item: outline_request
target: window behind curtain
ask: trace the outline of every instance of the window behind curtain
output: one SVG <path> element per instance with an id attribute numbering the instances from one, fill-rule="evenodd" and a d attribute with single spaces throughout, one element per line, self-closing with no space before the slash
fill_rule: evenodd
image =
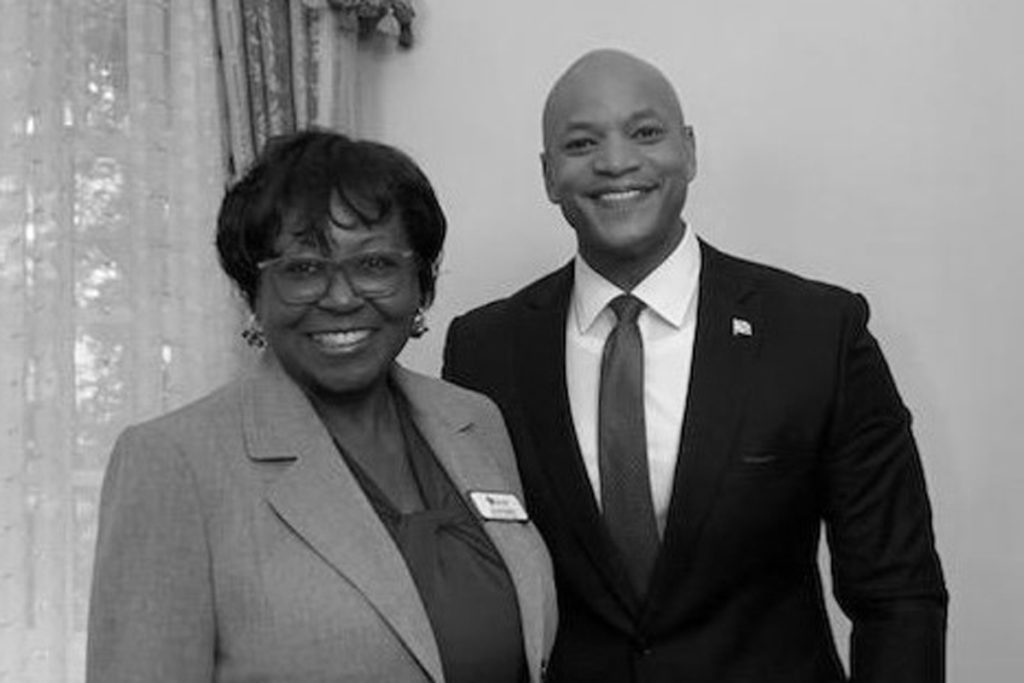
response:
<path id="1" fill-rule="evenodd" d="M 106 459 L 116 434 L 125 426 L 186 402 L 225 380 L 237 364 L 240 307 L 216 265 L 213 243 L 215 215 L 224 184 L 213 25 L 209 0 L 0 0 L 0 289 L 0 683 L 82 681 L 87 607 L 99 488 Z"/>

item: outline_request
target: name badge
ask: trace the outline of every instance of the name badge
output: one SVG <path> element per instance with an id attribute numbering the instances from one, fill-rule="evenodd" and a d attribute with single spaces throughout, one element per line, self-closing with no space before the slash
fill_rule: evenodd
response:
<path id="1" fill-rule="evenodd" d="M 516 495 L 510 493 L 492 492 L 478 492 L 469 492 L 470 499 L 483 519 L 491 521 L 526 522 L 529 518 L 522 504 Z"/>

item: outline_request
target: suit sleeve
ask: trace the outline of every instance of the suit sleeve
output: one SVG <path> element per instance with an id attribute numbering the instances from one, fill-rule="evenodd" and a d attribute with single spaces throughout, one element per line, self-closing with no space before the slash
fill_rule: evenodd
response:
<path id="1" fill-rule="evenodd" d="M 213 679 L 215 637 L 209 552 L 194 473 L 169 440 L 131 428 L 120 437 L 111 456 L 103 484 L 89 618 L 87 665 L 87 683 L 120 683 L 139 682 L 210 683 Z"/>
<path id="2" fill-rule="evenodd" d="M 474 371 L 473 367 L 481 362 L 481 355 L 485 350 L 477 344 L 475 350 L 473 342 L 469 338 L 471 334 L 471 325 L 467 324 L 466 317 L 456 317 L 450 324 L 447 331 L 443 353 L 442 378 L 446 380 L 467 388 L 479 391 L 485 390 L 480 381 L 480 372 Z"/>
<path id="3" fill-rule="evenodd" d="M 458 316 L 451 321 L 447 330 L 443 350 L 441 375 L 443 379 L 462 385 L 463 383 L 459 381 L 458 360 L 462 355 L 458 349 L 461 338 L 458 329 L 461 319 Z"/>
<path id="4" fill-rule="evenodd" d="M 900 398 L 879 347 L 867 329 L 868 307 L 862 296 L 851 299 L 840 359 L 837 410 L 824 471 L 825 513 L 836 599 L 852 622 L 850 656 L 852 680 L 858 683 L 934 683 L 944 681 L 945 639 L 947 595 L 933 537 L 931 514 L 922 467 L 911 431 L 911 419 Z"/>

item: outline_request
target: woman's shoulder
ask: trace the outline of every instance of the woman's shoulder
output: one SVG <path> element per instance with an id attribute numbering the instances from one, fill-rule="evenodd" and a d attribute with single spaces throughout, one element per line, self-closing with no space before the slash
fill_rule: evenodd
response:
<path id="1" fill-rule="evenodd" d="M 501 415 L 497 407 L 492 400 L 483 394 L 460 386 L 446 380 L 428 375 L 396 365 L 393 376 L 408 400 L 418 409 L 427 411 L 457 408 L 460 412 L 464 411 L 488 416 Z"/>
<path id="2" fill-rule="evenodd" d="M 202 396 L 169 411 L 135 423 L 127 427 L 117 439 L 120 444 L 133 443 L 136 449 L 143 445 L 154 447 L 162 444 L 184 453 L 196 450 L 201 446 L 208 446 L 211 441 L 222 440 L 239 432 L 241 413 L 241 397 L 245 380 L 238 379 L 221 386 Z"/>

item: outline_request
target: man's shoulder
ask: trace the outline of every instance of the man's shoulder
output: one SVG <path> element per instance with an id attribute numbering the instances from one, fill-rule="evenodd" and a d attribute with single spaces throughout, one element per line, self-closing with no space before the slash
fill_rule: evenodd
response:
<path id="1" fill-rule="evenodd" d="M 704 267 L 711 280 L 718 279 L 746 284 L 754 290 L 783 301 L 797 301 L 807 305 L 816 302 L 830 306 L 848 304 L 859 298 L 854 292 L 838 284 L 814 278 L 772 265 L 727 253 L 703 243 Z"/>
<path id="2" fill-rule="evenodd" d="M 507 296 L 486 303 L 457 316 L 456 321 L 462 325 L 481 326 L 487 328 L 508 323 L 524 311 L 531 308 L 540 308 L 556 305 L 562 298 L 566 301 L 572 285 L 572 269 L 570 263 L 535 280 Z"/>

